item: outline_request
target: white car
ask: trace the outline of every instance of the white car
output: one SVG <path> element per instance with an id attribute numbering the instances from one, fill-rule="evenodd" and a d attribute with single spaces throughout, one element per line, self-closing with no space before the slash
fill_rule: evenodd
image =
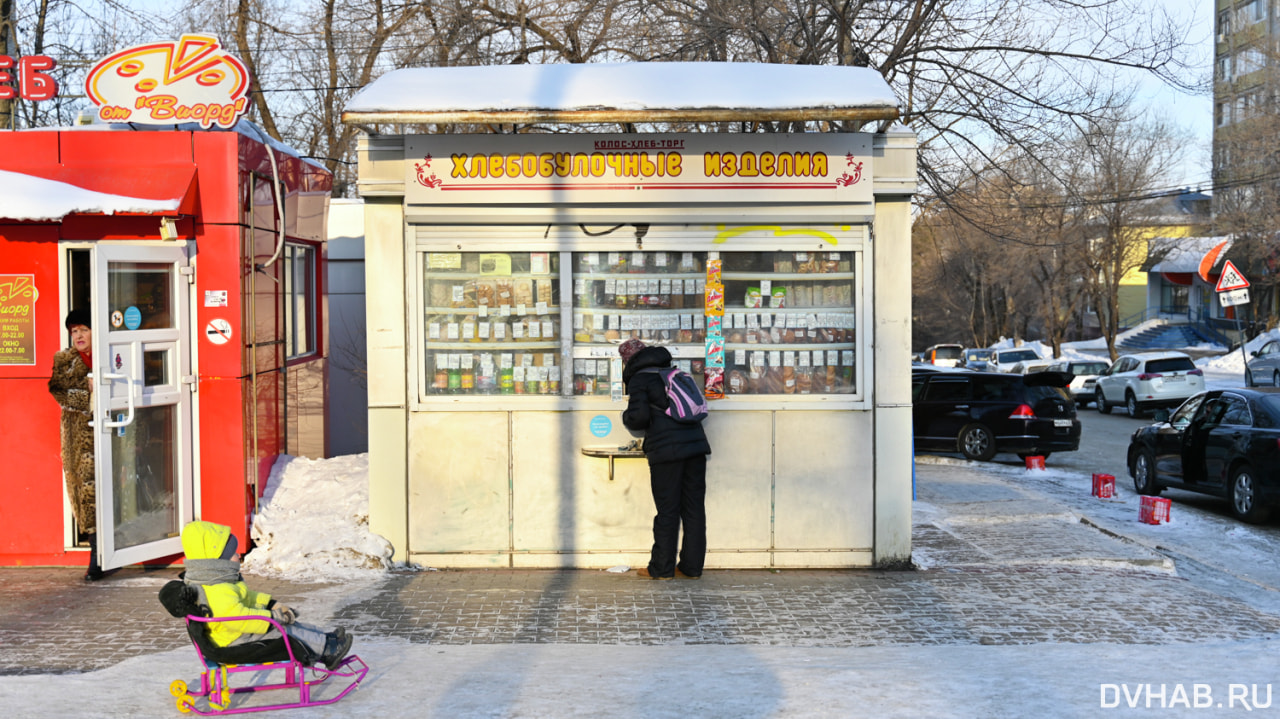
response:
<path id="1" fill-rule="evenodd" d="M 1176 407 L 1191 396 L 1204 390 L 1203 372 L 1196 367 L 1189 356 L 1180 352 L 1154 352 L 1121 356 L 1097 378 L 1095 386 L 1095 402 L 1100 413 L 1108 414 L 1113 406 L 1125 406 L 1130 417 L 1139 417 L 1151 409 L 1163 407 Z"/>
<path id="2" fill-rule="evenodd" d="M 1067 389 L 1079 407 L 1083 408 L 1095 400 L 1095 387 L 1097 376 L 1107 370 L 1108 362 L 1090 360 L 1082 361 L 1075 361 L 1060 361 L 1050 365 L 1046 370 L 1073 374 L 1073 378 Z"/>
<path id="3" fill-rule="evenodd" d="M 1033 350 L 1028 348 L 1013 348 L 993 351 L 989 365 L 990 370 L 998 372 L 1011 372 L 1018 363 L 1041 361 L 1041 357 Z"/>

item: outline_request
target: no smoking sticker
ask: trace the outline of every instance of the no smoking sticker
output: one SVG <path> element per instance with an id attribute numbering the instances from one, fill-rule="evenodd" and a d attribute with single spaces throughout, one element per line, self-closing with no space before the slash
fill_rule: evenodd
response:
<path id="1" fill-rule="evenodd" d="M 208 324 L 206 330 L 206 336 L 214 345 L 221 345 L 229 342 L 232 336 L 232 328 L 229 322 L 223 319 L 213 319 Z"/>

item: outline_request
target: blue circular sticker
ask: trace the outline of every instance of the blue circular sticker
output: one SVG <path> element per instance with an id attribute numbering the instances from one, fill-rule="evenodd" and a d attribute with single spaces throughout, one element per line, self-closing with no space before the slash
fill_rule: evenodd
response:
<path id="1" fill-rule="evenodd" d="M 129 330 L 135 330 L 141 325 L 141 311 L 135 306 L 130 306 L 125 310 L 124 317 L 124 321 L 125 327 Z"/>
<path id="2" fill-rule="evenodd" d="M 597 415 L 590 420 L 590 430 L 594 436 L 603 438 L 609 435 L 612 430 L 612 423 L 609 417 L 602 415 Z"/>

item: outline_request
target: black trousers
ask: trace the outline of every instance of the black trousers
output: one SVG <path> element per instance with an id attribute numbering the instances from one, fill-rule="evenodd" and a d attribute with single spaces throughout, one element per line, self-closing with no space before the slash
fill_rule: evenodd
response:
<path id="1" fill-rule="evenodd" d="M 654 543 L 648 570 L 653 577 L 671 577 L 675 574 L 677 542 L 683 524 L 683 539 L 680 547 L 679 568 L 685 575 L 697 577 L 702 574 L 706 550 L 705 479 L 706 455 L 699 455 L 670 463 L 650 464 L 651 487 L 657 513 L 653 523 Z"/>

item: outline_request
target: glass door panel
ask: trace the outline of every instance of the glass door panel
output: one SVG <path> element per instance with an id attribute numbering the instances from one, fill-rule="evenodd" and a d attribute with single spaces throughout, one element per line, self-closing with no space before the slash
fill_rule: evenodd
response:
<path id="1" fill-rule="evenodd" d="M 101 245 L 94 250 L 93 300 L 94 328 L 105 328 L 94 333 L 94 381 L 97 485 L 99 548 L 102 566 L 107 569 L 181 553 L 179 529 L 193 517 L 192 424 L 190 386 L 189 283 L 180 270 L 188 264 L 185 246 Z"/>

